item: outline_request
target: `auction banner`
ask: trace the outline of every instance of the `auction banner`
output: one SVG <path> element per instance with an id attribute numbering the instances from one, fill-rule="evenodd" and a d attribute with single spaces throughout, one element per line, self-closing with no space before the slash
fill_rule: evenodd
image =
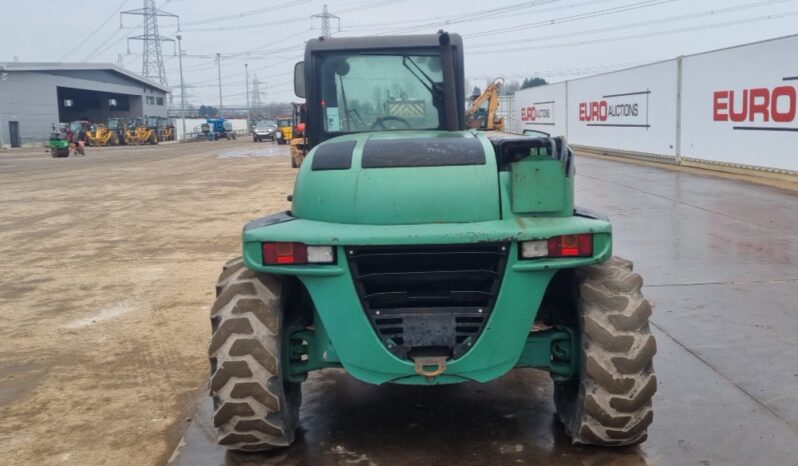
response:
<path id="1" fill-rule="evenodd" d="M 568 113 L 568 138 L 570 143 L 585 146 L 668 157 L 676 157 L 677 93 L 678 65 L 676 59 L 650 65 L 569 81 L 567 85 Z"/>
<path id="2" fill-rule="evenodd" d="M 740 165 L 798 171 L 798 36 L 792 36 L 682 58 L 681 155 L 688 158 Z"/>
<path id="3" fill-rule="evenodd" d="M 566 136 L 566 83 L 559 83 L 529 88 L 517 92 L 515 103 L 516 114 L 513 116 L 516 120 L 515 128 L 520 128 L 520 132 L 529 131 L 545 132 L 553 136 Z"/>

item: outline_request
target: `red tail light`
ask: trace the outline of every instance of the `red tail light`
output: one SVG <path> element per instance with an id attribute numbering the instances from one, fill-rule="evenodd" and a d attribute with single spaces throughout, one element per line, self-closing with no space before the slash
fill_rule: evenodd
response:
<path id="1" fill-rule="evenodd" d="M 265 242 L 263 245 L 263 262 L 267 265 L 280 265 L 303 264 L 307 264 L 307 247 L 304 243 L 288 242 Z"/>
<path id="2" fill-rule="evenodd" d="M 576 235 L 566 235 L 554 237 L 548 239 L 548 257 L 589 257 L 593 255 L 593 241 L 592 234 L 578 234 Z"/>

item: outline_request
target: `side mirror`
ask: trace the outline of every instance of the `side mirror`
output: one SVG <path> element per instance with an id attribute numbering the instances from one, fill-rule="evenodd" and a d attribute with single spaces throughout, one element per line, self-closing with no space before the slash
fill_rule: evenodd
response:
<path id="1" fill-rule="evenodd" d="M 304 62 L 299 62 L 295 64 L 294 73 L 294 90 L 297 97 L 304 98 L 306 97 L 305 81 Z"/>

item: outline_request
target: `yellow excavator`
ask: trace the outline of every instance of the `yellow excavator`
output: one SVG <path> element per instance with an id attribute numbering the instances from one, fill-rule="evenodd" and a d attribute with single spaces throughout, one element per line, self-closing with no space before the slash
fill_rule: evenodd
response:
<path id="1" fill-rule="evenodd" d="M 497 116 L 501 88 L 504 83 L 504 78 L 496 78 L 486 89 L 481 95 L 472 97 L 473 99 L 471 106 L 466 111 L 466 127 L 488 131 L 503 131 L 504 127 L 504 119 Z"/>

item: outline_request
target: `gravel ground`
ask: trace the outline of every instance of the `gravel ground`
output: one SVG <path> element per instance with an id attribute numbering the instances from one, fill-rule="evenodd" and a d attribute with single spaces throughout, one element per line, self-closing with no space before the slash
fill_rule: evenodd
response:
<path id="1" fill-rule="evenodd" d="M 239 253 L 241 226 L 249 220 L 288 207 L 286 196 L 291 193 L 295 171 L 291 169 L 286 147 L 242 140 L 134 147 L 88 148 L 85 158 L 52 159 L 41 148 L 0 152 L 0 255 L 3 259 L 0 283 L 0 464 L 153 464 L 166 462 L 196 407 L 198 388 L 204 386 L 207 373 L 206 345 L 210 329 L 207 315 L 217 274 L 223 262 Z"/>

